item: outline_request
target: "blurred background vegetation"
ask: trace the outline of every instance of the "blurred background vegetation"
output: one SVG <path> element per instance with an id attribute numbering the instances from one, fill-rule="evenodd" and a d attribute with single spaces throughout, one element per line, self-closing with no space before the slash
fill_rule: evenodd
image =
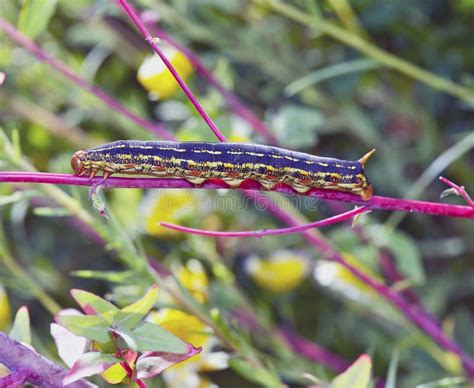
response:
<path id="1" fill-rule="evenodd" d="M 35 347 L 55 360 L 55 350 L 48 333 L 52 316 L 34 289 L 41 288 L 63 307 L 73 306 L 69 290 L 77 287 L 105 296 L 119 305 L 138 299 L 152 282 L 142 278 L 143 262 L 121 251 L 124 239 L 172 269 L 200 266 L 205 272 L 206 306 L 228 311 L 235 297 L 229 283 L 236 283 L 265 322 L 291 324 L 300 334 L 351 361 L 364 352 L 372 354 L 375 374 L 384 378 L 396 348 L 400 354 L 397 382 L 407 387 L 462 375 L 460 360 L 441 350 L 371 290 L 336 265 L 327 261 L 299 235 L 253 240 L 203 239 L 166 230 L 156 224 L 163 220 L 206 229 L 239 230 L 282 227 L 281 223 L 236 192 L 108 190 L 105 194 L 113 222 L 102 220 L 94 213 L 85 188 L 67 188 L 107 234 L 106 240 L 114 252 L 82 232 L 68 212 L 57 208 L 49 195 L 32 185 L 0 185 L 1 222 L 0 283 L 5 287 L 1 306 L 0 326 L 7 329 L 17 308 L 25 303 L 30 310 Z M 395 70 L 322 32 L 287 17 L 265 1 L 227 0 L 139 0 L 133 5 L 153 13 L 161 29 L 196 54 L 222 84 L 235 93 L 268 127 L 283 147 L 344 159 L 356 159 L 373 147 L 378 150 L 366 167 L 377 194 L 437 201 L 444 186 L 436 180 L 441 174 L 474 192 L 473 105 L 468 100 L 443 92 Z M 139 115 L 163 124 L 181 140 L 216 140 L 165 70 L 156 65 L 138 80 L 136 74 L 151 50 L 119 8 L 109 0 L 57 1 L 51 8 L 27 9 L 29 1 L 4 0 L 0 2 L 0 16 L 30 35 L 45 51 L 64 62 L 81 77 L 109 93 Z M 447 334 L 454 337 L 467 353 L 474 357 L 474 224 L 468 220 L 374 212 L 363 218 L 355 230 L 344 224 L 321 231 L 355 266 L 399 289 L 410 290 L 441 321 Z M 121 116 L 40 61 L 0 31 L 0 69 L 7 77 L 0 89 L 0 125 L 9 138 L 18 132 L 23 155 L 40 171 L 70 173 L 69 157 L 78 149 L 120 139 L 155 139 L 154 135 Z M 472 48 L 474 5 L 472 0 L 395 1 L 292 0 L 284 3 L 302 11 L 316 22 L 321 18 L 396 56 L 472 90 L 474 86 L 474 52 Z M 167 52 L 224 134 L 234 141 L 265 142 L 248 123 L 234 114 L 223 98 L 179 52 Z M 276 355 L 263 337 L 254 342 L 277 359 L 278 371 L 291 382 L 305 384 L 292 368 L 307 370 L 324 379 L 333 373 L 314 365 L 284 364 L 285 357 L 295 361 L 298 355 Z M 319 202 L 315 205 L 300 197 L 291 204 L 312 220 L 333 214 L 346 206 Z M 225 369 L 207 373 L 207 379 L 223 386 L 241 381 L 233 370 Z M 20 168 L 4 151 L 0 156 L 2 171 Z M 403 276 L 395 280 L 386 273 L 381 256 Z M 447 202 L 460 203 L 459 198 L 446 198 Z"/>

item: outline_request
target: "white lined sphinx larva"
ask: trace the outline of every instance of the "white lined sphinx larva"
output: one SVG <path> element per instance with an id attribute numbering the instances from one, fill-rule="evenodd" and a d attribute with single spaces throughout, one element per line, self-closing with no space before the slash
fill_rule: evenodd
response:
<path id="1" fill-rule="evenodd" d="M 71 165 L 76 175 L 88 174 L 92 177 L 99 171 L 103 171 L 105 180 L 113 173 L 132 174 L 142 174 L 160 177 L 182 177 L 195 184 L 202 184 L 206 179 L 216 178 L 221 179 L 233 187 L 237 187 L 246 179 L 257 180 L 265 189 L 273 189 L 277 183 L 285 183 L 302 194 L 312 188 L 332 189 L 356 194 L 366 201 L 371 198 L 373 189 L 364 171 L 365 163 L 375 150 L 371 151 L 356 162 L 316 156 L 269 146 L 245 143 L 219 143 L 122 140 L 106 144 L 92 149 L 77 151 L 71 159 Z"/>

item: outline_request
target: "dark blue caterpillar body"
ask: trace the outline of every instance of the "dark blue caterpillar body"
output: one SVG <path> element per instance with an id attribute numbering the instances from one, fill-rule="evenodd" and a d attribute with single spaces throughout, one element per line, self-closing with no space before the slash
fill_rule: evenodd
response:
<path id="1" fill-rule="evenodd" d="M 353 193 L 366 200 L 372 196 L 373 189 L 364 171 L 364 164 L 371 155 L 373 150 L 357 161 L 349 161 L 317 156 L 264 145 L 241 143 L 176 142 L 164 141 L 131 141 L 112 142 L 92 149 L 76 152 L 71 159 L 71 164 L 75 174 L 82 175 L 87 174 L 94 175 L 99 171 L 103 171 L 106 178 L 113 173 L 142 174 L 164 177 L 182 177 L 195 184 L 200 184 L 211 178 L 222 179 L 235 188 L 245 179 L 255 179 L 266 188 L 271 190 L 279 181 L 289 185 L 302 194 L 312 188 L 333 189 Z"/>

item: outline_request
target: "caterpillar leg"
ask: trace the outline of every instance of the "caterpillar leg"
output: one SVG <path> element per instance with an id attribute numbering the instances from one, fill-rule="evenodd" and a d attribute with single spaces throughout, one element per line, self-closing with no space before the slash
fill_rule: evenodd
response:
<path id="1" fill-rule="evenodd" d="M 206 178 L 196 177 L 192 177 L 186 176 L 185 179 L 189 182 L 197 186 L 202 185 L 206 180 Z"/>
<path id="2" fill-rule="evenodd" d="M 258 181 L 264 189 L 269 190 L 273 190 L 277 184 L 277 182 L 275 182 L 264 180 L 260 180 Z"/>
<path id="3" fill-rule="evenodd" d="M 310 190 L 310 186 L 300 185 L 296 183 L 293 182 L 289 185 L 297 192 L 303 194 L 309 191 Z"/>
<path id="4" fill-rule="evenodd" d="M 240 186 L 243 181 L 242 179 L 223 179 L 225 180 L 223 181 L 231 187 L 236 188 Z"/>

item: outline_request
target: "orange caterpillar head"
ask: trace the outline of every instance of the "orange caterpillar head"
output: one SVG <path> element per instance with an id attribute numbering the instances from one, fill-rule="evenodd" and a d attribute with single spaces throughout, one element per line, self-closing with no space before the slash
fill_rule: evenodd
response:
<path id="1" fill-rule="evenodd" d="M 78 150 L 80 151 L 75 152 L 71 159 L 71 166 L 73 170 L 75 175 L 84 175 L 86 172 L 86 170 L 83 163 L 83 159 L 86 154 L 86 152 L 82 150 Z"/>

